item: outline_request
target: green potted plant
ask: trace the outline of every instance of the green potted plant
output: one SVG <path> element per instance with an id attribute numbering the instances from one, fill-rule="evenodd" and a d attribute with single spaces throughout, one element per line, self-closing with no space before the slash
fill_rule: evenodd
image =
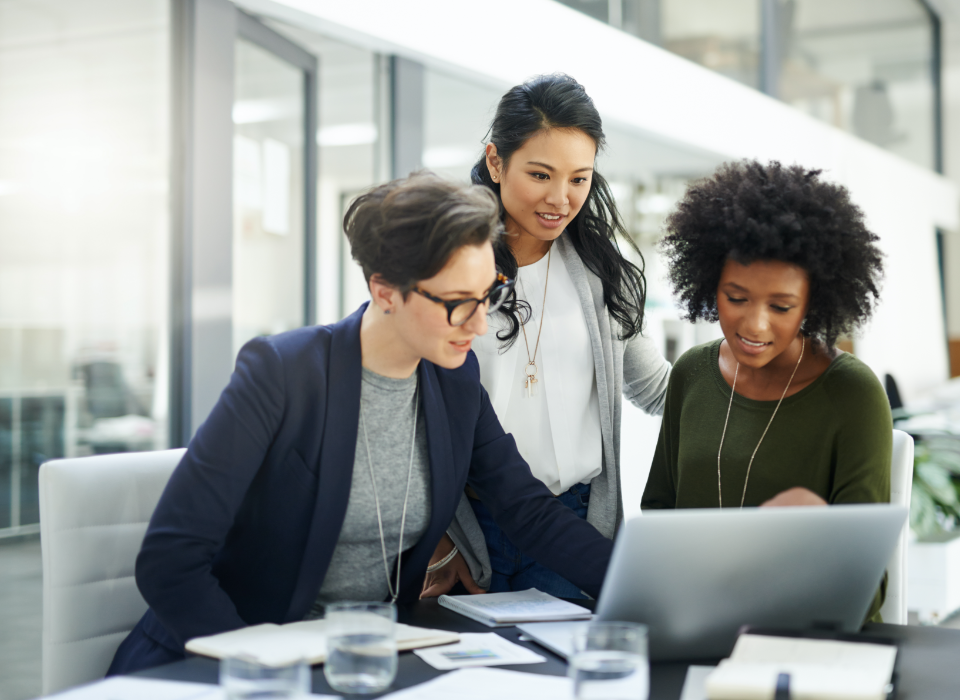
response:
<path id="1" fill-rule="evenodd" d="M 915 538 L 910 542 L 908 582 L 908 608 L 917 611 L 921 622 L 936 623 L 960 608 L 960 436 L 948 434 L 915 435 L 915 453 L 913 483 L 910 512 L 910 525 Z"/>

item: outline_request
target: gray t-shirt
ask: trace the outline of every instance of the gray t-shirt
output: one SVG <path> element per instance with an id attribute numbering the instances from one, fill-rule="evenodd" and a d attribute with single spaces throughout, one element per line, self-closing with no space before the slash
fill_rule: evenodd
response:
<path id="1" fill-rule="evenodd" d="M 308 618 L 322 616 L 324 604 L 343 600 L 380 601 L 389 595 L 379 532 L 376 503 L 365 441 L 364 424 L 379 498 L 391 585 L 395 585 L 394 566 L 397 558 L 400 526 L 411 455 L 411 439 L 413 435 L 414 399 L 417 386 L 417 372 L 405 379 L 387 378 L 363 367 L 361 389 L 362 419 L 359 423 L 349 502 L 337 544 L 320 590 Z M 404 552 L 417 543 L 428 525 L 431 509 L 429 462 L 425 421 L 422 408 L 417 411 L 416 441 L 403 537 Z"/>

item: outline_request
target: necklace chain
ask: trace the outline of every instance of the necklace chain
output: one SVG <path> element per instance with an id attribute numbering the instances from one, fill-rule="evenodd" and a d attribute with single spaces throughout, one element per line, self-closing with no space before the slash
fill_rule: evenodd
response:
<path id="1" fill-rule="evenodd" d="M 528 362 L 524 370 L 526 377 L 524 385 L 528 398 L 533 397 L 537 381 L 538 368 L 535 362 L 539 345 L 545 313 L 545 307 L 549 277 L 550 262 L 552 250 L 552 246 L 548 251 L 545 278 L 543 300 L 541 308 L 541 316 L 533 354 L 531 358 L 527 336 L 525 329 L 525 325 L 521 323 L 521 329 L 523 333 Z M 526 297 L 524 286 L 518 273 L 518 279 L 520 282 L 521 289 Z M 532 366 L 532 373 L 529 371 Z"/>
<path id="2" fill-rule="evenodd" d="M 395 587 L 391 585 L 379 496 L 370 451 L 363 409 L 363 403 L 361 399 L 360 415 L 369 470 L 374 491 L 383 561 L 389 594 L 392 602 L 396 602 L 400 589 L 400 574 L 403 543 L 403 537 L 415 450 L 417 422 L 419 381 L 417 380 L 414 396 L 413 434 L 412 438 L 406 488 L 402 511 L 398 551 L 396 579 Z"/>
<path id="3" fill-rule="evenodd" d="M 759 448 L 773 421 L 799 367 L 803 356 L 805 345 L 805 338 L 801 335 L 801 353 L 785 388 L 752 454 L 748 464 L 740 505 L 741 510 L 744 504 L 746 491 L 753 462 Z M 739 361 L 736 368 L 725 420 L 721 438 L 717 461 L 718 485 L 718 495 L 719 507 L 722 507 L 721 469 L 720 464 L 723 444 L 731 410 L 739 369 Z"/>

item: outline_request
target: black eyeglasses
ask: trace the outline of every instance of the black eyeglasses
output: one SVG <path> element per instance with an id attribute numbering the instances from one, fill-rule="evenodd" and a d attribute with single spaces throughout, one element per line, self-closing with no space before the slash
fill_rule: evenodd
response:
<path id="1" fill-rule="evenodd" d="M 509 291 L 513 288 L 515 281 L 498 272 L 495 282 L 482 299 L 471 298 L 454 300 L 444 300 L 416 287 L 411 290 L 436 303 L 441 304 L 447 309 L 448 323 L 452 326 L 460 326 L 468 321 L 482 304 L 488 304 L 487 313 L 492 313 L 499 309 L 509 295 Z"/>

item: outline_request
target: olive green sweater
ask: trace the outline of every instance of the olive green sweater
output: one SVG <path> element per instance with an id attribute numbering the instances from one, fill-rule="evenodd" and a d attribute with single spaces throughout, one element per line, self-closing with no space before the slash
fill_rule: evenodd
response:
<path id="1" fill-rule="evenodd" d="M 889 502 L 892 447 L 892 419 L 886 394 L 872 370 L 849 353 L 840 354 L 820 377 L 797 393 L 784 399 L 755 457 L 745 495 L 744 506 L 756 506 L 791 487 L 802 486 L 818 494 L 830 504 Z M 642 500 L 642 509 L 718 507 L 717 456 L 731 389 L 719 370 L 719 340 L 691 349 L 676 362 L 670 377 L 659 440 Z M 720 467 L 724 507 L 740 507 L 748 462 L 778 402 L 752 400 L 735 393 L 725 437 Z M 885 581 L 866 619 L 877 619 L 885 588 Z"/>

